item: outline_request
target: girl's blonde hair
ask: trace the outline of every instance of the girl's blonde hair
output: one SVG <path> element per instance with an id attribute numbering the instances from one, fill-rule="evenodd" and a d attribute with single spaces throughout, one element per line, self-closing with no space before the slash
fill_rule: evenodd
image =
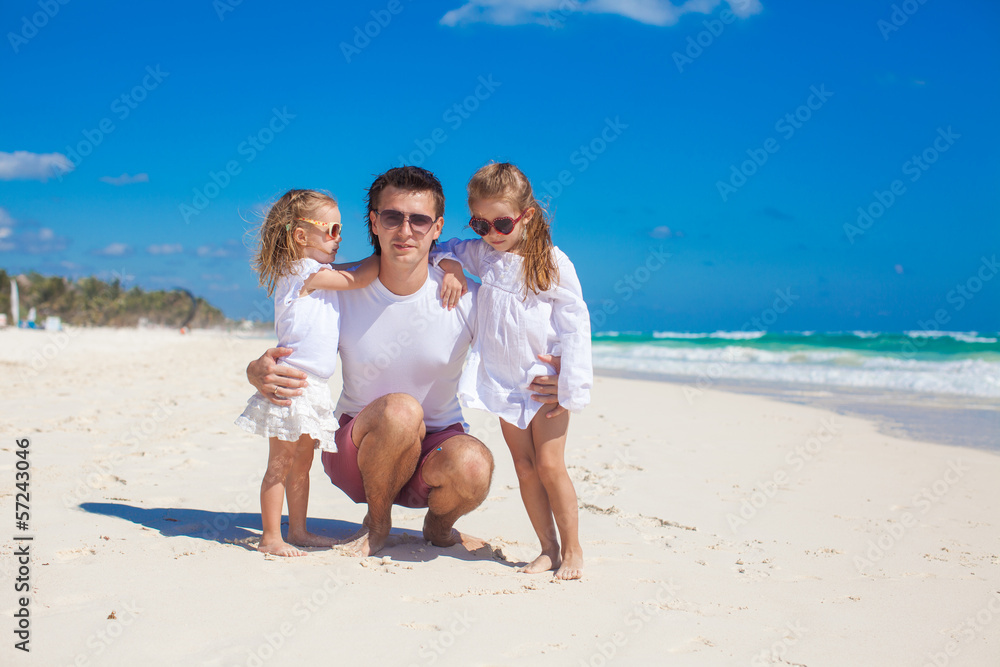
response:
<path id="1" fill-rule="evenodd" d="M 254 270 L 258 273 L 260 285 L 266 287 L 268 296 L 272 296 L 279 278 L 290 273 L 292 263 L 300 258 L 298 246 L 293 242 L 293 233 L 296 227 L 306 224 L 299 222 L 295 218 L 314 217 L 323 206 L 338 207 L 335 198 L 327 192 L 314 190 L 289 190 L 271 206 L 257 232 L 257 249 L 251 264 Z"/>
<path id="2" fill-rule="evenodd" d="M 552 250 L 552 243 L 547 212 L 535 197 L 530 183 L 524 174 L 511 163 L 490 163 L 481 168 L 473 175 L 468 184 L 468 201 L 471 209 L 473 202 L 499 199 L 508 203 L 520 212 L 534 207 L 534 213 L 530 220 L 522 219 L 524 237 L 518 250 L 523 257 L 523 277 L 526 288 L 536 293 L 549 289 L 559 282 L 558 268 Z"/>

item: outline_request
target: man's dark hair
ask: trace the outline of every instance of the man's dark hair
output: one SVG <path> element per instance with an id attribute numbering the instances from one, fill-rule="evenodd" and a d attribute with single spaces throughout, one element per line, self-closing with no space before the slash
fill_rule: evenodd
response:
<path id="1" fill-rule="evenodd" d="M 414 166 L 404 166 L 391 169 L 378 176 L 368 189 L 366 223 L 370 240 L 376 255 L 381 255 L 381 248 L 378 238 L 373 232 L 371 227 L 370 214 L 378 211 L 379 200 L 382 192 L 386 187 L 392 187 L 411 192 L 429 192 L 434 196 L 435 210 L 435 219 L 443 217 L 445 208 L 445 199 L 442 186 L 438 179 L 428 170 Z"/>

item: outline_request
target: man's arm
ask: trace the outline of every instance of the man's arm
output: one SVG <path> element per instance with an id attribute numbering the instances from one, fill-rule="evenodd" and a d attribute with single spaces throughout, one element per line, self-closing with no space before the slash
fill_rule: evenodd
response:
<path id="1" fill-rule="evenodd" d="M 539 402 L 548 404 L 555 403 L 555 407 L 546 414 L 546 418 L 551 418 L 560 415 L 568 410 L 559 404 L 558 393 L 559 375 L 561 367 L 561 357 L 550 355 L 538 355 L 538 359 L 554 367 L 556 371 L 555 375 L 536 376 L 529 387 L 534 393 L 532 399 Z"/>
<path id="2" fill-rule="evenodd" d="M 265 397 L 273 404 L 281 406 L 288 406 L 292 404 L 288 397 L 302 395 L 302 388 L 308 385 L 305 373 L 286 365 L 278 365 L 277 360 L 292 353 L 292 348 L 269 348 L 259 359 L 250 362 L 246 371 L 248 381 Z"/>

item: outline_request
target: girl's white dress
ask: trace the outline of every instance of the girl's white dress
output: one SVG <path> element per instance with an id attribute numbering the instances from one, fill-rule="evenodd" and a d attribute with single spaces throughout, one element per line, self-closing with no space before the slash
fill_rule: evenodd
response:
<path id="1" fill-rule="evenodd" d="M 552 250 L 559 270 L 558 284 L 537 294 L 525 288 L 522 273 L 522 257 L 514 253 L 498 251 L 482 240 L 451 239 L 436 246 L 435 261 L 443 259 L 442 255 L 453 255 L 468 272 L 481 280 L 477 301 L 476 334 L 459 386 L 459 397 L 464 406 L 486 410 L 524 430 L 544 404 L 533 400 L 529 385 L 535 376 L 554 374 L 554 368 L 537 359 L 538 353 L 561 356 L 558 390 L 560 405 L 572 411 L 581 411 L 590 401 L 590 391 L 593 381 L 590 319 L 575 268 L 567 256 L 555 246 Z"/>
<path id="2" fill-rule="evenodd" d="M 305 281 L 316 272 L 329 267 L 311 259 L 300 259 L 293 264 L 292 272 L 278 280 L 275 290 L 275 328 L 280 347 L 290 347 L 295 351 L 280 362 L 306 372 L 308 384 L 302 395 L 290 397 L 292 404 L 287 407 L 274 405 L 258 391 L 248 400 L 246 408 L 235 423 L 248 432 L 292 442 L 304 434 L 312 435 L 320 449 L 336 451 L 334 435 L 338 427 L 328 381 L 335 370 L 339 338 L 340 311 L 338 293 L 331 290 L 316 290 L 306 296 L 299 296 Z"/>

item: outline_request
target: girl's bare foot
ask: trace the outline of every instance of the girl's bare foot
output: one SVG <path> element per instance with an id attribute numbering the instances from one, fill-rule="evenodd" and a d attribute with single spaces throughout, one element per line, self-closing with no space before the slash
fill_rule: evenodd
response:
<path id="1" fill-rule="evenodd" d="M 257 550 L 262 553 L 284 557 L 294 557 L 305 556 L 308 554 L 283 540 L 265 543 L 263 540 L 258 545 Z"/>
<path id="2" fill-rule="evenodd" d="M 581 548 L 577 547 L 570 549 L 566 549 L 562 555 L 562 563 L 554 575 L 554 579 L 565 580 L 580 579 L 582 575 L 584 561 Z"/>
<path id="3" fill-rule="evenodd" d="M 560 566 L 560 556 L 556 550 L 551 551 L 544 551 L 530 563 L 523 567 L 518 569 L 519 572 L 530 574 L 534 574 L 554 570 Z"/>
<path id="4" fill-rule="evenodd" d="M 306 531 L 300 533 L 289 531 L 288 538 L 288 542 L 295 545 L 305 547 L 331 547 L 340 543 L 335 539 L 319 535 Z"/>

